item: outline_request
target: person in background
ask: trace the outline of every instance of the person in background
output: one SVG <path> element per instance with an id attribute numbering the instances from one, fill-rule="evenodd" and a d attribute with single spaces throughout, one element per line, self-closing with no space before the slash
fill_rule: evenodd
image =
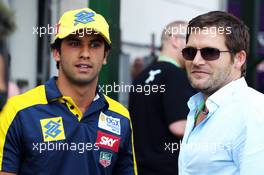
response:
<path id="1" fill-rule="evenodd" d="M 4 53 L 4 52 L 1 48 L 0 50 L 0 67 L 1 75 L 2 75 L 0 79 L 0 94 L 1 92 L 3 96 L 2 100 L 5 101 L 13 96 L 18 95 L 20 94 L 20 90 L 16 84 L 9 80 L 9 75 L 10 65 L 7 63 L 11 61 L 6 57 L 8 57 L 8 53 Z M 0 103 L 3 104 L 5 103 Z M 4 56 L 5 55 L 7 56 Z M 4 99 L 6 100 L 3 100 Z"/>
<path id="2" fill-rule="evenodd" d="M 6 61 L 2 55 L 0 53 L 0 111 L 1 111 L 6 102 L 7 98 L 7 82 L 5 74 L 6 76 L 6 69 L 7 69 L 6 65 Z"/>
<path id="3" fill-rule="evenodd" d="M 141 58 L 135 58 L 135 59 L 131 67 L 131 74 L 132 80 L 136 80 L 134 79 L 143 71 L 144 67 L 144 60 Z"/>
<path id="4" fill-rule="evenodd" d="M 1 0 L 0 1 L 0 112 L 3 107 L 4 106 L 8 96 L 7 91 L 8 93 L 8 84 L 9 70 L 8 61 L 10 60 L 7 60 L 8 56 L 8 51 L 6 42 L 8 37 L 15 29 L 15 25 L 13 13 L 7 8 Z"/>
<path id="5" fill-rule="evenodd" d="M 180 140 L 184 133 L 185 126 L 188 109 L 186 104 L 188 100 L 194 93 L 188 81 L 185 69 L 185 61 L 182 56 L 181 51 L 185 46 L 185 35 L 187 23 L 183 21 L 174 21 L 167 25 L 163 30 L 161 39 L 162 47 L 160 55 L 156 61 L 148 67 L 137 77 L 133 83 L 134 87 L 142 87 L 143 91 L 135 91 L 130 93 L 129 106 L 133 127 L 135 142 L 135 150 L 137 161 L 139 175 L 178 175 L 178 168 L 177 163 L 180 144 Z"/>

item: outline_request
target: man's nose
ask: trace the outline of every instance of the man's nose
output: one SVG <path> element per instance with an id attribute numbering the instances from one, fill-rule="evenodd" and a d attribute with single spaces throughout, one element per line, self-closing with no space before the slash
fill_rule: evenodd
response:
<path id="1" fill-rule="evenodd" d="M 81 56 L 80 54 L 81 58 L 84 58 L 89 59 L 90 57 L 90 50 L 88 45 L 84 45 L 83 47 L 82 45 L 81 52 Z"/>
<path id="2" fill-rule="evenodd" d="M 206 61 L 204 59 L 201 54 L 200 50 L 197 50 L 197 52 L 194 58 L 193 63 L 195 65 L 200 65 L 205 64 Z"/>

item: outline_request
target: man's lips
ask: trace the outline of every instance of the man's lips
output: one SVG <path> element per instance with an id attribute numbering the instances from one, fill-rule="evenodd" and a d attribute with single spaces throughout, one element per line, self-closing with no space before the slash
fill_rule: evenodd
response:
<path id="1" fill-rule="evenodd" d="M 86 73 L 91 69 L 92 69 L 93 66 L 89 64 L 85 64 L 81 63 L 82 64 L 76 64 L 75 66 L 78 70 L 79 72 Z"/>
<path id="2" fill-rule="evenodd" d="M 202 70 L 193 70 L 192 69 L 191 74 L 199 76 L 209 75 L 210 73 L 208 71 Z"/>
<path id="3" fill-rule="evenodd" d="M 197 70 L 195 70 L 190 73 L 202 73 L 209 74 L 207 71 Z"/>
<path id="4" fill-rule="evenodd" d="M 78 68 L 84 68 L 82 69 L 88 68 L 86 69 L 91 68 L 93 67 L 89 64 L 76 64 L 75 66 Z"/>

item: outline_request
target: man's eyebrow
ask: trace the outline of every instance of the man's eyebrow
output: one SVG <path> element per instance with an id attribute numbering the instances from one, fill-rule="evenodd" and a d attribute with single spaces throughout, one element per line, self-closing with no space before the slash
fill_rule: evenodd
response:
<path id="1" fill-rule="evenodd" d="M 92 43 L 90 42 L 103 42 L 103 39 L 99 38 L 94 38 L 96 39 L 92 39 L 88 42 Z"/>
<path id="2" fill-rule="evenodd" d="M 79 37 L 70 36 L 66 38 L 65 37 L 65 41 L 77 41 L 81 42 L 81 39 L 77 38 Z M 88 41 L 89 43 L 96 42 L 103 42 L 103 39 L 101 38 L 93 38 L 95 39 L 90 39 L 92 40 Z"/>
<path id="3" fill-rule="evenodd" d="M 72 36 L 70 36 L 64 39 L 67 41 L 80 41 L 80 39 Z"/>

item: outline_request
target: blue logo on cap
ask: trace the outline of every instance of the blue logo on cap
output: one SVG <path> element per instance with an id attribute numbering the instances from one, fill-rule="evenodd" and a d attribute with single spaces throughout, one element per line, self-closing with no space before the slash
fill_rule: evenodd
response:
<path id="1" fill-rule="evenodd" d="M 73 25 L 76 25 L 80 23 L 86 24 L 92 21 L 94 21 L 94 19 L 92 17 L 96 14 L 93 12 L 89 12 L 85 10 L 84 10 L 80 12 L 75 15 L 76 19 L 75 20 L 75 24 Z"/>

